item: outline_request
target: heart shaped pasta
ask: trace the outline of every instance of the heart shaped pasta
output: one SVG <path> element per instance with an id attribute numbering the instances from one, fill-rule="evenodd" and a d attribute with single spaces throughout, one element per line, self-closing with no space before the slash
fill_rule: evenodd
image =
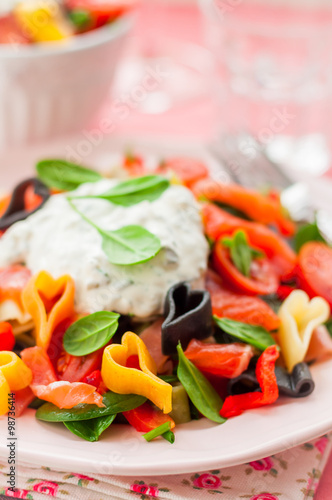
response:
<path id="1" fill-rule="evenodd" d="M 294 290 L 284 302 L 280 308 L 278 315 L 281 321 L 279 332 L 279 341 L 286 366 L 289 372 L 293 371 L 294 366 L 304 360 L 314 329 L 325 322 L 329 318 L 330 312 L 330 308 L 326 300 L 320 297 L 316 297 L 310 300 L 308 295 L 302 290 Z"/>
<path id="2" fill-rule="evenodd" d="M 165 302 L 165 309 L 164 313 L 166 318 L 162 326 L 162 351 L 164 355 L 171 355 L 176 353 L 176 348 L 180 340 L 181 346 L 185 351 L 190 341 L 194 338 L 202 340 L 213 334 L 212 306 L 209 292 L 205 290 L 191 290 L 191 285 L 187 282 L 180 282 L 169 289 Z"/>
<path id="3" fill-rule="evenodd" d="M 43 271 L 37 275 L 32 277 L 23 291 L 22 296 L 23 304 L 25 309 L 32 317 L 35 325 L 36 345 L 47 349 L 53 332 L 57 325 L 74 314 L 74 305 L 75 285 L 73 280 L 69 275 L 65 275 L 56 280 L 47 272 Z"/>
<path id="4" fill-rule="evenodd" d="M 144 396 L 150 400 L 165 413 L 169 413 L 172 409 L 172 386 L 156 376 L 157 371 L 155 363 L 145 345 L 138 335 L 132 332 L 128 332 L 123 335 L 121 344 L 113 344 L 106 347 L 104 351 L 101 371 L 103 380 L 109 390 L 119 394 L 135 394 Z M 140 369 L 126 367 L 129 357 L 138 355 L 139 365 Z"/>
<path id="5" fill-rule="evenodd" d="M 1 351 L 0 354 L 0 416 L 6 414 L 8 411 L 8 394 L 14 391 L 18 391 L 29 386 L 33 378 L 31 370 L 22 360 L 18 355 L 10 351 Z"/>
<path id="6" fill-rule="evenodd" d="M 37 178 L 31 178 L 17 185 L 12 194 L 10 203 L 6 211 L 0 218 L 0 230 L 6 230 L 13 224 L 19 221 L 24 220 L 29 216 L 34 213 L 42 207 L 50 197 L 50 191 L 46 185 Z M 28 211 L 25 206 L 25 195 L 27 190 L 32 187 L 35 195 L 41 198 L 40 204 L 33 211 Z"/>

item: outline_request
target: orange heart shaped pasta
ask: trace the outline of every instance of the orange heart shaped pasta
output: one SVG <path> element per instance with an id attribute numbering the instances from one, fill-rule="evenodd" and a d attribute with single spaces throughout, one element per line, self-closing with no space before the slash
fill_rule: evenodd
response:
<path id="1" fill-rule="evenodd" d="M 36 345 L 47 349 L 51 339 L 54 329 L 64 320 L 74 314 L 74 303 L 75 287 L 73 279 L 69 275 L 65 275 L 55 280 L 48 272 L 42 271 L 37 275 L 32 277 L 23 291 L 22 298 L 25 310 L 32 316 L 35 325 Z"/>

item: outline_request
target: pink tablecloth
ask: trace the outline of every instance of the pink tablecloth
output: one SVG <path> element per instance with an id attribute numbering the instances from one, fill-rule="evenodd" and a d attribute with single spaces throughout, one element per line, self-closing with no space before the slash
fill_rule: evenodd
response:
<path id="1" fill-rule="evenodd" d="M 205 500 L 212 495 L 223 500 L 245 499 L 252 500 L 308 500 L 314 497 L 325 465 L 332 447 L 332 437 L 330 434 L 273 456 L 234 467 L 178 475 L 157 477 L 149 476 L 120 477 L 91 474 L 85 475 L 75 472 L 56 472 L 47 468 L 37 469 L 29 467 L 18 467 L 17 472 L 17 490 L 14 495 L 6 486 L 6 466 L 0 464 L 0 494 L 28 500 L 44 500 L 46 495 L 60 499 L 95 500 L 139 499 L 146 500 L 154 498 L 161 500 Z M 321 500 L 332 498 L 328 495 L 323 495 L 328 491 L 326 483 L 319 488 L 323 493 L 315 496 Z"/>

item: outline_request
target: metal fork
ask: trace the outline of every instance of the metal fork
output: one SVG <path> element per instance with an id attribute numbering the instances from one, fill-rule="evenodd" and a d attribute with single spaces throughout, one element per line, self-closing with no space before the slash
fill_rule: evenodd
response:
<path id="1" fill-rule="evenodd" d="M 288 211 L 292 219 L 296 222 L 312 222 L 316 218 L 319 229 L 328 242 L 332 243 L 332 219 L 330 214 L 324 210 L 315 210 L 310 201 L 308 185 L 302 182 L 298 182 L 285 172 L 280 166 L 269 159 L 265 153 L 264 149 L 250 136 L 243 135 L 242 137 L 224 136 L 220 141 L 212 143 L 208 148 L 209 152 L 212 156 L 227 174 L 231 181 L 235 182 L 247 187 L 256 189 L 270 186 L 278 188 L 281 192 L 281 200 L 282 204 Z"/>

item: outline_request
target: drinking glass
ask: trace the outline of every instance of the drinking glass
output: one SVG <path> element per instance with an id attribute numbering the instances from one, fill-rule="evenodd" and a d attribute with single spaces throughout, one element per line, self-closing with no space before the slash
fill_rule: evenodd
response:
<path id="1" fill-rule="evenodd" d="M 199 0 L 205 13 L 208 40 L 217 62 L 218 74 L 216 81 L 216 91 L 219 95 L 220 109 L 220 126 L 223 137 L 231 138 L 242 153 L 253 158 L 257 150 L 264 151 L 272 160 L 315 175 L 321 174 L 330 168 L 332 144 L 332 129 L 330 121 L 332 106 L 332 53 L 330 49 L 332 40 L 332 7 L 324 0 Z"/>

